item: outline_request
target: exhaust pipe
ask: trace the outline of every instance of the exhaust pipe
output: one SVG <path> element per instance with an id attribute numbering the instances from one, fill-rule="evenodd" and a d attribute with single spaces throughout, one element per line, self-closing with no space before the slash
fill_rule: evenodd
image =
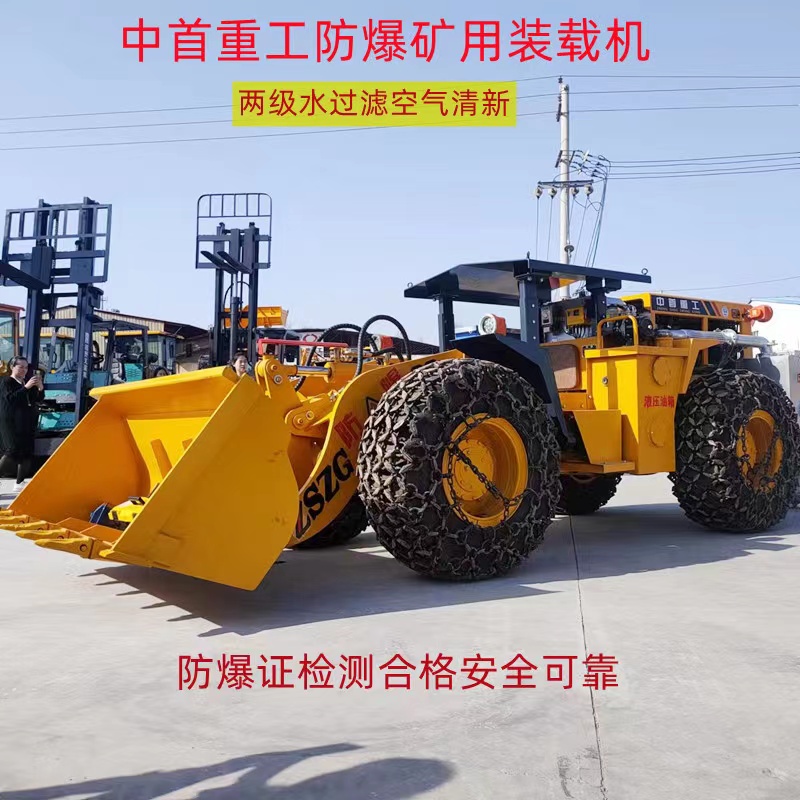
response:
<path id="1" fill-rule="evenodd" d="M 760 336 L 740 334 L 730 329 L 711 331 L 703 331 L 680 329 L 657 329 L 655 333 L 656 337 L 662 337 L 678 339 L 694 338 L 699 339 L 710 339 L 739 346 L 760 348 L 764 355 L 771 355 L 771 346 L 769 340 Z"/>

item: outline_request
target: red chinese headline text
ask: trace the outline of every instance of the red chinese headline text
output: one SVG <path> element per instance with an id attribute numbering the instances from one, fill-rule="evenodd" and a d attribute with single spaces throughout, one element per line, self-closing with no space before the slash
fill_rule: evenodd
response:
<path id="1" fill-rule="evenodd" d="M 447 23 L 443 18 L 436 22 L 421 21 L 405 25 L 403 20 L 369 20 L 366 26 L 348 22 L 341 18 L 337 21 L 322 20 L 307 24 L 301 21 L 270 21 L 263 25 L 255 19 L 222 20 L 219 24 L 183 17 L 165 27 L 149 25 L 140 17 L 137 24 L 122 28 L 123 48 L 137 50 L 139 62 L 144 62 L 146 51 L 162 48 L 162 38 L 168 40 L 174 61 L 215 61 L 308 60 L 314 58 L 319 62 L 362 60 L 379 62 L 404 61 L 407 57 L 432 61 L 441 38 L 448 37 L 461 52 L 460 60 L 497 61 L 504 57 L 524 63 L 535 60 L 549 62 L 558 57 L 574 62 L 597 62 L 604 53 L 616 63 L 635 57 L 638 61 L 649 61 L 650 49 L 644 47 L 642 21 L 621 21 L 616 17 L 611 25 L 602 25 L 589 18 L 571 18 L 558 24 L 546 22 L 539 18 L 512 20 L 510 26 L 495 20 L 468 20 L 459 25 Z M 311 30 L 314 43 L 313 53 L 298 44 L 302 30 Z M 213 46 L 206 41 L 211 30 L 215 33 Z"/>
<path id="2" fill-rule="evenodd" d="M 427 654 L 416 664 L 397 653 L 381 664 L 373 655 L 340 656 L 337 664 L 321 652 L 316 655 L 304 654 L 301 659 L 285 655 L 259 656 L 255 663 L 249 654 L 224 654 L 217 660 L 201 655 L 179 655 L 179 690 L 226 688 L 238 690 L 254 687 L 284 689 L 371 689 L 375 688 L 409 690 L 416 685 L 428 690 L 536 688 L 543 683 L 555 683 L 568 690 L 576 685 L 601 690 L 618 685 L 614 668 L 619 662 L 613 657 L 599 652 L 579 661 L 578 656 L 544 656 L 538 665 L 519 653 L 506 661 L 478 654 L 456 661 L 452 656 Z"/>

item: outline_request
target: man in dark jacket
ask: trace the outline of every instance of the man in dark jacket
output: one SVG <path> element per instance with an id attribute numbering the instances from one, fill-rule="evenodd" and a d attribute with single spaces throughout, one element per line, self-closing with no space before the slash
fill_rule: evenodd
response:
<path id="1" fill-rule="evenodd" d="M 0 378 L 0 475 L 16 476 L 17 484 L 21 484 L 33 471 L 34 441 L 38 418 L 37 402 L 43 397 L 43 386 L 40 376 L 36 374 L 26 381 L 25 377 L 29 366 L 27 360 L 18 355 L 9 362 L 10 375 Z"/>

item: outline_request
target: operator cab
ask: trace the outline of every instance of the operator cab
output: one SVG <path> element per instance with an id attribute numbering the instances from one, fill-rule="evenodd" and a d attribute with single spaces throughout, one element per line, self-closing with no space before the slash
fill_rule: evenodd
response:
<path id="1" fill-rule="evenodd" d="M 437 300 L 439 305 L 439 342 L 441 350 L 450 349 L 458 339 L 459 345 L 467 338 L 499 334 L 538 345 L 570 340 L 590 340 L 596 345 L 597 327 L 602 320 L 608 320 L 601 334 L 608 338 L 608 346 L 615 340 L 638 342 L 639 333 L 651 335 L 652 322 L 650 313 L 640 313 L 635 307 L 609 295 L 621 288 L 623 281 L 650 283 L 652 279 L 645 273 L 631 273 L 569 265 L 526 258 L 513 261 L 461 264 L 407 289 L 405 297 Z M 476 329 L 456 332 L 452 305 L 461 302 L 518 308 L 520 323 L 517 329 L 508 327 L 503 318 L 492 314 L 486 315 Z M 576 297 L 555 299 L 552 294 L 577 283 L 582 284 Z M 612 320 L 621 324 L 610 325 Z"/>

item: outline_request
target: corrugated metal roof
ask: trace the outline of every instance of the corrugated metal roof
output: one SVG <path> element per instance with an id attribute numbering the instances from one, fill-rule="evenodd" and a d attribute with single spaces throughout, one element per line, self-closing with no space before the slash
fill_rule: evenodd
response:
<path id="1" fill-rule="evenodd" d="M 101 319 L 110 320 L 119 320 L 132 323 L 146 328 L 151 331 L 164 331 L 169 334 L 174 334 L 178 333 L 185 338 L 203 337 L 208 335 L 208 329 L 191 324 L 174 322 L 104 310 L 97 310 L 97 314 Z M 61 319 L 74 318 L 76 311 L 75 304 L 60 307 L 56 310 L 55 319 Z"/>

